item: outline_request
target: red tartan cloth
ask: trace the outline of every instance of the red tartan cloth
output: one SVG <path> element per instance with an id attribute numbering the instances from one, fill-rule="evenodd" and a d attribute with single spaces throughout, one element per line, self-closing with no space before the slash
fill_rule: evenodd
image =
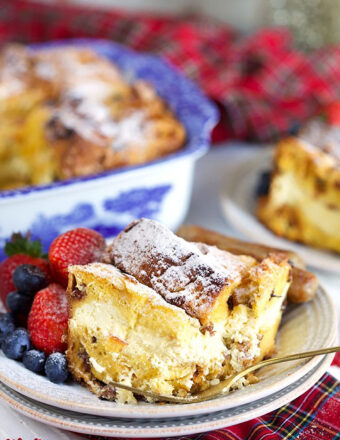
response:
<path id="1" fill-rule="evenodd" d="M 332 364 L 334 366 L 340 367 L 340 353 L 336 353 L 335 357 Z"/>
<path id="2" fill-rule="evenodd" d="M 236 425 L 206 433 L 189 436 L 171 438 L 175 440 L 281 440 L 285 439 L 308 440 L 333 440 L 340 439 L 340 382 L 328 373 L 325 373 L 319 381 L 305 393 L 288 404 L 274 411 L 246 422 Z M 114 440 L 113 438 L 84 435 L 84 438 L 91 440 Z M 337 353 L 331 365 L 340 367 L 340 353 Z"/>
<path id="3" fill-rule="evenodd" d="M 137 50 L 148 51 L 164 56 L 199 84 L 212 99 L 219 103 L 222 110 L 221 122 L 214 133 L 214 140 L 220 140 L 228 138 L 265 141 L 272 140 L 295 128 L 323 106 L 336 99 L 340 99 L 340 47 L 326 48 L 309 56 L 295 50 L 290 33 L 284 29 L 265 29 L 253 35 L 242 38 L 226 25 L 200 17 L 155 16 L 144 14 L 74 6 L 40 4 L 22 0 L 16 1 L 0 0 L 0 38 L 3 42 L 8 41 L 35 42 L 61 38 L 82 37 L 95 37 L 111 39 L 128 45 Z"/>
<path id="4" fill-rule="evenodd" d="M 271 440 L 293 439 L 300 440 L 334 440 L 340 438 L 340 383 L 333 378 L 330 374 L 326 373 L 314 386 L 297 399 L 275 411 L 273 411 L 265 415 L 237 425 L 207 433 L 183 437 L 176 437 L 175 440 Z M 98 440 L 115 440 L 108 437 L 88 436 L 84 435 L 85 439 Z"/>

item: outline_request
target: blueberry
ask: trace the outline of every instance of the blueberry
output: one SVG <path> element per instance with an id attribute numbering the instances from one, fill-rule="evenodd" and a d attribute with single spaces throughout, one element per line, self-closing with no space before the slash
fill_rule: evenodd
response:
<path id="1" fill-rule="evenodd" d="M 45 372 L 47 376 L 50 381 L 56 383 L 60 383 L 65 382 L 68 376 L 68 367 L 66 358 L 64 354 L 57 352 L 51 354 L 47 359 L 45 365 Z"/>
<path id="2" fill-rule="evenodd" d="M 262 196 L 268 195 L 270 186 L 270 182 L 271 172 L 269 171 L 263 171 L 259 177 L 259 179 L 256 188 L 255 193 L 257 197 Z"/>
<path id="3" fill-rule="evenodd" d="M 46 276 L 38 267 L 31 264 L 24 264 L 18 266 L 14 271 L 12 276 L 13 282 L 19 292 L 29 295 L 33 296 L 36 292 L 47 286 L 47 281 Z"/>
<path id="4" fill-rule="evenodd" d="M 6 303 L 9 310 L 14 314 L 21 312 L 24 313 L 28 313 L 30 309 L 32 302 L 33 298 L 32 298 L 21 293 L 16 291 L 9 293 L 6 299 Z"/>
<path id="5" fill-rule="evenodd" d="M 29 336 L 27 330 L 22 328 L 19 328 L 5 338 L 2 344 L 2 349 L 4 353 L 8 358 L 17 360 L 21 359 L 25 351 L 30 350 L 30 343 Z"/>
<path id="6" fill-rule="evenodd" d="M 290 127 L 288 131 L 289 131 L 289 134 L 293 136 L 297 135 L 300 129 L 301 124 L 300 124 L 297 122 L 293 122 Z"/>
<path id="7" fill-rule="evenodd" d="M 0 315 L 0 343 L 10 334 L 15 330 L 15 326 L 12 315 L 8 313 L 4 313 Z"/>
<path id="8" fill-rule="evenodd" d="M 43 371 L 44 369 L 45 359 L 45 355 L 43 352 L 33 349 L 25 352 L 23 356 L 23 363 L 26 368 L 34 372 L 39 373 Z"/>

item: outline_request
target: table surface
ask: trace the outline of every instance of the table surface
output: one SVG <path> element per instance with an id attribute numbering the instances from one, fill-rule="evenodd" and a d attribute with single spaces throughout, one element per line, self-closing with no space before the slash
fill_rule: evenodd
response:
<path id="1" fill-rule="evenodd" d="M 198 224 L 205 227 L 241 238 L 239 234 L 227 223 L 222 213 L 219 201 L 220 189 L 235 165 L 246 157 L 250 158 L 257 154 L 260 147 L 235 143 L 211 149 L 209 153 L 198 161 L 195 172 L 193 192 L 189 210 L 185 222 Z M 79 436 L 47 426 L 20 415 L 0 402 L 0 438 L 19 438 L 28 439 L 39 438 L 45 440 L 80 440 Z M 323 271 L 315 271 L 322 284 L 332 297 L 337 309 L 338 314 L 340 318 L 340 275 Z M 332 368 L 331 373 L 339 377 L 338 370 Z M 338 339 L 340 342 L 340 324 L 338 330 Z"/>

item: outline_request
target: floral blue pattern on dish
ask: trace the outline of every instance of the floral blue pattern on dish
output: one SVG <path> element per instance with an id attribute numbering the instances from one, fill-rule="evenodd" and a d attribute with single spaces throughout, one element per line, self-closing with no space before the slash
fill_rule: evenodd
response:
<path id="1" fill-rule="evenodd" d="M 95 207 L 89 203 L 80 203 L 75 205 L 68 213 L 51 216 L 39 215 L 32 223 L 28 229 L 31 233 L 32 239 L 41 239 L 44 251 L 47 252 L 50 245 L 54 238 L 64 231 L 80 226 L 89 227 L 98 231 L 106 237 L 111 237 L 118 234 L 125 226 L 135 218 L 144 217 L 155 218 L 160 211 L 165 197 L 173 187 L 169 184 L 153 187 L 140 187 L 121 192 L 114 198 L 107 199 L 103 201 L 102 206 L 105 212 L 105 216 L 97 216 Z M 3 249 L 7 238 L 0 236 L 0 261 L 6 258 Z M 24 233 L 27 231 L 19 231 Z"/>
<path id="2" fill-rule="evenodd" d="M 159 211 L 159 206 L 165 196 L 171 188 L 171 185 L 164 185 L 159 187 L 149 188 L 140 188 L 121 193 L 117 198 L 105 200 L 103 205 L 105 210 L 111 212 L 120 213 L 128 211 L 134 218 L 151 217 Z"/>

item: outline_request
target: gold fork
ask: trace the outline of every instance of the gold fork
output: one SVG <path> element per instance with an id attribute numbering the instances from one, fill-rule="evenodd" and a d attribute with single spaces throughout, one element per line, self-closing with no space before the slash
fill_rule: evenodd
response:
<path id="1" fill-rule="evenodd" d="M 340 352 L 340 346 L 334 346 L 336 347 L 325 348 L 317 350 L 267 359 L 249 367 L 242 371 L 217 384 L 212 386 L 208 389 L 188 397 L 168 396 L 155 393 L 154 392 L 141 390 L 127 385 L 115 382 L 109 382 L 116 387 L 130 391 L 137 395 L 141 396 L 162 402 L 186 404 L 196 403 L 212 399 L 227 394 L 234 383 L 249 373 L 262 367 L 285 362 L 307 358 L 325 354 Z"/>

